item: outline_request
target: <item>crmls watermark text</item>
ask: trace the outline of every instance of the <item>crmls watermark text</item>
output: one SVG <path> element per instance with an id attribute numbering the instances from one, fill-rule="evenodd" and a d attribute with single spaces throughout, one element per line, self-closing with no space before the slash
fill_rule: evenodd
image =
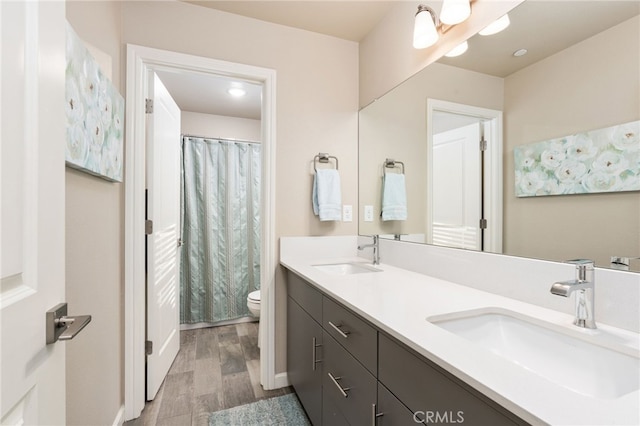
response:
<path id="1" fill-rule="evenodd" d="M 446 411 L 442 412 L 438 411 L 416 411 L 413 416 L 413 418 L 416 423 L 437 424 L 451 424 L 464 423 L 464 412 L 462 411 L 452 412 L 454 411 Z"/>

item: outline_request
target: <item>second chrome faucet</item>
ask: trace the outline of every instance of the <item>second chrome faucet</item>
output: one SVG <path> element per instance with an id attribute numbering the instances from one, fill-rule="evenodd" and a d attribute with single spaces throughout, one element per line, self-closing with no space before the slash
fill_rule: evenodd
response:
<path id="1" fill-rule="evenodd" d="M 568 262 L 576 265 L 576 278 L 573 280 L 558 282 L 554 283 L 550 290 L 552 294 L 564 297 L 569 297 L 572 293 L 576 292 L 575 316 L 574 324 L 579 327 L 591 329 L 596 329 L 594 309 L 594 291 L 595 281 L 594 262 L 591 260 L 578 259 L 569 261 Z"/>
<path id="2" fill-rule="evenodd" d="M 380 263 L 379 250 L 379 236 L 377 235 L 372 235 L 373 240 L 372 244 L 361 245 L 357 246 L 358 250 L 363 250 L 366 248 L 373 248 L 373 260 L 372 264 L 377 265 Z"/>

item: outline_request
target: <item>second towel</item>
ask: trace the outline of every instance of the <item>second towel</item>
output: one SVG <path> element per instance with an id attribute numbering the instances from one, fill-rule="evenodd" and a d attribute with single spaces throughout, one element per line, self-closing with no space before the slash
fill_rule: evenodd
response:
<path id="1" fill-rule="evenodd" d="M 341 220 L 341 190 L 340 177 L 337 169 L 322 169 L 315 172 L 312 193 L 312 199 L 314 214 L 318 216 L 321 221 L 337 221 Z"/>
<path id="2" fill-rule="evenodd" d="M 405 175 L 397 173 L 388 173 L 384 175 L 383 182 L 382 205 L 382 221 L 397 220 L 407 220 L 407 205 L 405 181 Z"/>

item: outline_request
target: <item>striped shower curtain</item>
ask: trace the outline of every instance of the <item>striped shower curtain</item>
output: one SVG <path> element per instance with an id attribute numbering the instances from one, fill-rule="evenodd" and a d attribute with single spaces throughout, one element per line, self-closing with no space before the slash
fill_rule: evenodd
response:
<path id="1" fill-rule="evenodd" d="M 261 236 L 260 213 L 261 145 L 254 143 L 246 143 L 184 136 L 182 140 L 182 236 L 183 244 L 181 254 L 181 323 L 218 322 L 248 316 L 247 293 L 260 288 L 260 256 Z"/>

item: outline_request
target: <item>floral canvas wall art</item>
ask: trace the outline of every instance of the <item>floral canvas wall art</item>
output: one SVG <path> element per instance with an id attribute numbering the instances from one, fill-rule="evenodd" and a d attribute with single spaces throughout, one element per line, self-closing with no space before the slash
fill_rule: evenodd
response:
<path id="1" fill-rule="evenodd" d="M 515 166 L 515 189 L 518 197 L 627 191 L 640 191 L 640 120 L 628 123 L 521 146 L 514 148 Z"/>
<path id="2" fill-rule="evenodd" d="M 66 164 L 70 166 L 111 181 L 122 182 L 123 176 L 123 143 L 124 99 L 100 69 L 97 63 L 69 24 L 67 27 L 66 56 L 66 93 L 65 106 L 67 121 Z"/>

